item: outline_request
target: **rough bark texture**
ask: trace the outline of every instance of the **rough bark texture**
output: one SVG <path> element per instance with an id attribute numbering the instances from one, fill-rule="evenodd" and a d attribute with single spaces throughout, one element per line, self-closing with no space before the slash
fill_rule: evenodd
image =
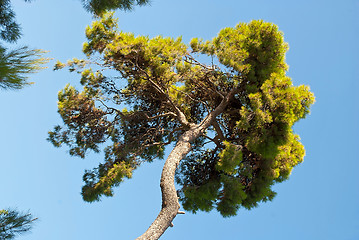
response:
<path id="1" fill-rule="evenodd" d="M 176 145 L 168 157 L 163 168 L 160 183 L 162 194 L 162 207 L 160 212 L 157 217 L 144 234 L 137 238 L 137 240 L 158 240 L 170 225 L 171 226 L 173 220 L 178 213 L 180 206 L 174 183 L 175 171 L 180 162 L 188 153 L 191 149 L 191 142 L 200 136 L 212 123 L 216 117 L 224 110 L 228 103 L 235 93 L 235 89 L 225 97 L 217 108 L 208 114 L 200 124 L 192 124 L 189 130 L 186 131 L 179 139 Z"/>
<path id="2" fill-rule="evenodd" d="M 189 130 L 181 136 L 180 140 L 179 140 L 167 159 L 163 168 L 160 185 L 162 193 L 162 208 L 160 212 L 155 220 L 144 234 L 136 239 L 141 240 L 154 240 L 159 238 L 165 231 L 169 227 L 173 220 L 176 216 L 180 207 L 177 196 L 176 190 L 174 184 L 174 177 L 176 169 L 181 159 L 183 159 L 190 150 L 191 146 L 190 142 L 193 137 L 191 137 L 193 130 Z"/>

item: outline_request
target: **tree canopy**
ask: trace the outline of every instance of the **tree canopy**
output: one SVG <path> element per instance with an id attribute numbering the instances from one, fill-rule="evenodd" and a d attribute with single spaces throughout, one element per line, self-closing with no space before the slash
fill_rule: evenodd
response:
<path id="1" fill-rule="evenodd" d="M 118 186 L 125 178 L 131 178 L 133 171 L 145 161 L 164 158 L 166 146 L 173 148 L 165 163 L 161 178 L 162 210 L 147 232 L 138 239 L 158 239 L 179 212 L 178 196 L 184 209 L 192 212 L 216 209 L 225 217 L 235 215 L 240 207 L 250 209 L 262 201 L 272 200 L 276 193 L 270 187 L 275 183 L 288 179 L 293 167 L 302 162 L 305 152 L 298 135 L 294 134 L 292 128 L 293 124 L 308 115 L 310 106 L 314 101 L 314 97 L 307 86 L 293 86 L 291 79 L 286 74 L 288 67 L 285 61 L 285 53 L 289 49 L 276 25 L 259 20 L 239 24 L 233 28 L 225 28 L 212 40 L 205 41 L 195 38 L 187 46 L 181 38 L 136 36 L 119 30 L 112 13 L 106 13 L 86 29 L 87 42 L 83 46 L 83 52 L 88 56 L 86 60 L 73 59 L 66 64 L 58 62 L 54 69 L 66 67 L 81 74 L 82 91 L 68 85 L 58 93 L 58 111 L 63 120 L 63 126 L 58 125 L 49 134 L 49 140 L 57 147 L 68 145 L 70 155 L 84 158 L 89 150 L 100 152 L 102 147 L 106 158 L 96 169 L 86 171 L 83 177 L 85 184 L 82 189 L 83 200 L 91 202 L 100 200 L 101 196 L 113 196 L 113 187 Z M 176 182 L 182 187 L 176 192 L 174 185 L 176 170 Z"/>

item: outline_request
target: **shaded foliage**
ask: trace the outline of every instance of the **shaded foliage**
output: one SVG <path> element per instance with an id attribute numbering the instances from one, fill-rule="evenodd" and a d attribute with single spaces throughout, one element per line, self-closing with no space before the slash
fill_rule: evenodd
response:
<path id="1" fill-rule="evenodd" d="M 149 4 L 149 0 L 81 0 L 86 10 L 94 14 L 99 16 L 101 15 L 105 12 L 109 10 L 114 10 L 118 9 L 125 10 L 132 10 L 135 5 L 144 5 Z"/>
<path id="2" fill-rule="evenodd" d="M 48 59 L 42 57 L 45 51 L 37 49 L 30 49 L 27 47 L 22 47 L 12 50 L 6 49 L 4 46 L 0 45 L 0 89 L 20 89 L 32 83 L 27 82 L 28 74 L 34 73 L 43 68 L 40 66 L 47 63 Z M 0 38 L 6 42 L 15 43 L 21 36 L 21 29 L 15 18 L 15 14 L 12 8 L 10 0 L 0 0 Z M 30 2 L 30 0 L 25 0 L 25 2 Z"/>
<path id="3" fill-rule="evenodd" d="M 33 223 L 37 218 L 33 218 L 32 214 L 26 213 L 21 213 L 15 210 L 11 209 L 7 209 L 5 210 L 0 210 L 0 239 L 12 239 L 19 235 L 29 231 L 32 227 Z"/>
<path id="4" fill-rule="evenodd" d="M 107 13 L 86 29 L 87 42 L 82 47 L 89 60 L 74 59 L 65 64 L 57 62 L 55 70 L 68 66 L 70 70 L 81 74 L 82 92 L 69 85 L 59 93 L 58 110 L 63 120 L 63 125 L 56 126 L 49 134 L 49 140 L 57 147 L 68 145 L 71 155 L 84 158 L 88 150 L 98 151 L 104 147 L 105 159 L 96 169 L 85 171 L 82 195 L 85 201 L 97 201 L 103 196 L 113 196 L 113 188 L 126 178 L 131 178 L 132 172 L 143 162 L 163 157 L 165 148 L 173 143 L 194 124 L 198 124 L 221 103 L 222 99 L 234 92 L 228 104 L 204 134 L 193 141 L 191 152 L 182 160 L 177 172 L 176 181 L 182 187 L 177 192 L 184 208 L 193 212 L 200 210 L 209 211 L 215 208 L 224 216 L 233 216 L 241 206 L 249 209 L 256 206 L 258 202 L 272 200 L 275 194 L 271 186 L 288 178 L 294 166 L 303 161 L 304 148 L 292 130 L 293 124 L 308 114 L 310 105 L 314 102 L 314 97 L 307 86 L 293 86 L 290 78 L 286 76 L 285 54 L 288 47 L 276 25 L 259 21 L 238 24 L 235 28 L 224 28 L 211 42 L 194 38 L 188 46 L 180 39 L 139 36 L 119 31 L 116 22 L 111 13 Z M 210 61 L 202 63 L 195 59 L 200 55 L 208 56 Z M 116 73 L 108 74 L 108 70 L 112 70 Z"/>
<path id="5" fill-rule="evenodd" d="M 11 6 L 11 4 L 10 0 L 0 0 L 0 29 L 1 27 L 0 34 L 0 38 L 6 41 L 10 42 L 14 42 L 20 38 L 21 34 L 21 30 L 19 25 L 15 20 L 15 14 Z"/>
<path id="6" fill-rule="evenodd" d="M 12 8 L 10 0 L 0 0 L 0 38 L 8 42 L 14 42 L 20 38 L 21 36 L 21 29 L 20 25 L 16 22 L 15 15 L 16 17 L 15 13 Z M 23 0 L 26 2 L 31 2 L 31 0 Z"/>

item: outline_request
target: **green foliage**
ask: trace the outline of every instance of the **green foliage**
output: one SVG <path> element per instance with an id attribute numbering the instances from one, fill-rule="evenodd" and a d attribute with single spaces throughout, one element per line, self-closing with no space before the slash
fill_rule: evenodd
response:
<path id="1" fill-rule="evenodd" d="M 185 210 L 186 209 L 191 209 L 192 212 L 195 213 L 199 210 L 205 211 L 208 212 L 212 210 L 214 206 L 214 203 L 218 196 L 218 190 L 220 189 L 221 185 L 216 181 L 211 181 L 204 184 L 199 187 L 195 186 L 190 186 L 185 188 L 183 191 L 186 197 L 185 199 L 182 199 L 182 204 Z"/>
<path id="2" fill-rule="evenodd" d="M 234 28 L 224 28 L 211 42 L 194 38 L 188 46 L 180 39 L 159 37 L 152 38 L 119 31 L 112 13 L 107 13 L 86 29 L 87 43 L 82 47 L 89 60 L 74 59 L 65 64 L 58 62 L 54 68 L 59 69 L 68 66 L 70 71 L 80 72 L 83 91 L 79 91 L 69 85 L 59 93 L 59 111 L 65 126 L 58 126 L 49 133 L 49 140 L 56 146 L 67 145 L 70 149 L 70 154 L 85 157 L 87 150 L 99 151 L 103 146 L 106 160 L 96 168 L 85 173 L 82 195 L 86 201 L 97 201 L 102 196 L 112 196 L 112 189 L 126 178 L 131 178 L 132 172 L 143 162 L 163 157 L 165 147 L 177 140 L 188 129 L 190 124 L 198 124 L 221 103 L 222 99 L 231 92 L 235 92 L 226 107 L 203 135 L 192 142 L 192 150 L 181 162 L 176 174 L 176 181 L 182 188 L 177 192 L 185 210 L 193 211 L 217 209 L 223 216 L 234 216 L 240 207 L 250 209 L 262 201 L 272 200 L 276 194 L 271 189 L 272 184 L 288 179 L 293 167 L 303 160 L 304 149 L 297 136 L 292 131 L 293 124 L 307 115 L 315 98 L 307 86 L 294 87 L 286 72 L 285 53 L 288 49 L 282 34 L 274 24 L 257 21 L 239 24 Z M 202 54 L 212 57 L 218 65 L 201 63 L 193 57 Z M 97 70 L 88 65 L 96 61 Z"/>
<path id="3" fill-rule="evenodd" d="M 134 5 L 145 5 L 149 3 L 149 0 L 82 0 L 84 6 L 86 10 L 96 15 L 100 16 L 105 12 L 109 10 L 114 10 L 118 9 L 125 10 L 132 10 Z"/>
<path id="4" fill-rule="evenodd" d="M 13 50 L 8 50 L 4 47 L 0 45 L 0 89 L 20 89 L 33 83 L 27 82 L 28 75 L 42 69 L 41 65 L 47 63 L 48 59 L 42 57 L 45 51 L 37 49 L 32 50 L 27 47 L 23 47 Z M 0 38 L 5 41 L 12 43 L 17 41 L 21 36 L 21 29 L 19 25 L 15 20 L 15 14 L 12 10 L 10 0 L 0 0 Z"/>
<path id="5" fill-rule="evenodd" d="M 296 121 L 305 117 L 309 110 L 310 105 L 314 102 L 314 97 L 307 86 L 292 87 L 291 79 L 284 75 L 288 67 L 285 62 L 285 53 L 288 48 L 287 44 L 283 41 L 283 36 L 275 25 L 261 21 L 253 21 L 249 24 L 240 24 L 233 28 L 227 28 L 221 31 L 218 36 L 211 41 L 204 42 L 197 39 L 191 40 L 191 47 L 193 51 L 216 57 L 227 68 L 238 73 L 231 78 L 230 86 L 238 86 L 241 90 L 233 102 L 222 115 L 220 122 L 227 137 L 223 140 L 222 151 L 217 150 L 210 162 L 218 162 L 210 174 L 203 174 L 203 164 L 203 160 L 210 161 L 203 154 L 194 154 L 183 161 L 177 182 L 184 186 L 180 195 L 181 200 L 186 203 L 185 208 L 192 211 L 205 210 L 209 207 L 214 207 L 225 216 L 233 216 L 240 205 L 248 209 L 256 206 L 259 201 L 272 200 L 275 194 L 270 188 L 273 183 L 282 181 L 288 178 L 293 167 L 302 161 L 304 154 L 304 149 L 299 141 L 299 137 L 293 134 L 291 128 Z M 195 185 L 197 190 L 216 180 L 222 186 L 218 188 L 216 199 L 203 195 L 203 199 L 199 201 L 188 193 L 187 189 Z M 194 176 L 206 176 L 199 182 Z M 210 204 L 205 204 L 206 200 L 210 201 Z M 193 158 L 198 158 L 195 162 Z"/>
<path id="6" fill-rule="evenodd" d="M 12 8 L 10 0 L 0 0 L 0 38 L 5 41 L 10 42 L 14 42 L 20 38 L 21 36 L 21 29 L 20 25 L 16 22 L 15 17 L 15 13 Z M 25 2 L 30 2 L 30 0 L 25 0 Z"/>
<path id="7" fill-rule="evenodd" d="M 231 175 L 235 174 L 235 167 L 239 165 L 242 160 L 242 152 L 238 150 L 236 146 L 226 141 L 222 143 L 226 146 L 225 147 L 219 155 L 219 159 L 216 166 L 216 170 L 221 171 L 222 171 L 227 174 Z"/>
<path id="8" fill-rule="evenodd" d="M 131 164 L 124 161 L 113 164 L 114 165 L 110 169 L 106 169 L 106 166 L 100 165 L 98 169 L 99 173 L 99 177 L 93 175 L 93 173 L 89 171 L 86 172 L 84 176 L 84 180 L 86 184 L 82 189 L 82 193 L 84 200 L 89 202 L 96 201 L 100 201 L 99 197 L 102 195 L 109 196 L 113 196 L 112 187 L 117 185 L 122 182 L 124 177 L 128 178 L 132 178 L 132 171 L 134 170 L 134 166 L 131 166 Z M 101 172 L 105 172 L 105 175 L 101 176 Z M 94 181 L 95 178 L 98 181 Z"/>
<path id="9" fill-rule="evenodd" d="M 47 63 L 48 59 L 42 57 L 44 51 L 36 49 L 32 50 L 27 47 L 20 48 L 10 51 L 8 51 L 4 48 L 0 46 L 0 89 L 20 89 L 33 83 L 27 82 L 28 74 L 34 73 L 41 69 L 42 69 L 41 65 Z"/>
<path id="10" fill-rule="evenodd" d="M 32 83 L 27 82 L 27 74 L 33 73 L 41 69 L 40 65 L 45 63 L 49 60 L 41 57 L 44 51 L 36 49 L 34 50 L 24 47 L 9 51 L 0 44 L 0 89 L 19 89 Z M 37 219 L 33 219 L 32 215 L 28 213 L 24 214 L 12 209 L 5 210 L 0 210 L 0 239 L 12 239 L 18 235 L 28 231 L 31 229 L 33 221 Z M 10 0 L 0 0 L 0 38 L 7 42 L 13 43 L 21 37 L 21 29 L 19 25 L 15 20 L 15 14 L 11 7 Z"/>
<path id="11" fill-rule="evenodd" d="M 32 227 L 33 222 L 37 219 L 33 218 L 31 214 L 27 213 L 24 214 L 12 209 L 7 209 L 5 210 L 0 210 L 0 239 L 12 239 L 19 235 L 29 231 Z"/>
<path id="12" fill-rule="evenodd" d="M 20 38 L 21 34 L 21 29 L 19 25 L 15 20 L 15 14 L 11 7 L 11 5 L 10 0 L 0 0 L 0 28 L 1 26 L 0 34 L 0 38 L 6 41 L 10 42 L 14 42 Z"/>

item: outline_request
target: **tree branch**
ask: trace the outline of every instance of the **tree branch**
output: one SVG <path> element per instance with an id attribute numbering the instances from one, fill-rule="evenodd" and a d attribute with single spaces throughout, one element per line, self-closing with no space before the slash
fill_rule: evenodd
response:
<path id="1" fill-rule="evenodd" d="M 179 108 L 172 100 L 167 93 L 165 93 L 163 89 L 155 82 L 153 81 L 146 71 L 139 67 L 137 63 L 134 65 L 142 72 L 146 75 L 148 81 L 153 85 L 155 89 L 165 97 L 173 108 L 174 108 L 177 113 L 177 117 L 181 124 L 185 126 L 189 126 L 189 123 L 187 119 L 184 114 Z"/>
<path id="2" fill-rule="evenodd" d="M 221 128 L 220 127 L 216 119 L 215 119 L 212 124 L 212 125 L 214 128 L 216 132 L 219 139 L 223 142 L 225 139 L 224 135 Z"/>
<path id="3" fill-rule="evenodd" d="M 209 113 L 210 111 L 209 107 L 207 103 L 198 99 L 195 99 L 190 96 L 191 95 L 187 93 L 178 89 L 171 87 L 172 89 L 181 93 L 182 93 L 193 101 L 196 102 L 202 103 L 206 108 Z"/>

